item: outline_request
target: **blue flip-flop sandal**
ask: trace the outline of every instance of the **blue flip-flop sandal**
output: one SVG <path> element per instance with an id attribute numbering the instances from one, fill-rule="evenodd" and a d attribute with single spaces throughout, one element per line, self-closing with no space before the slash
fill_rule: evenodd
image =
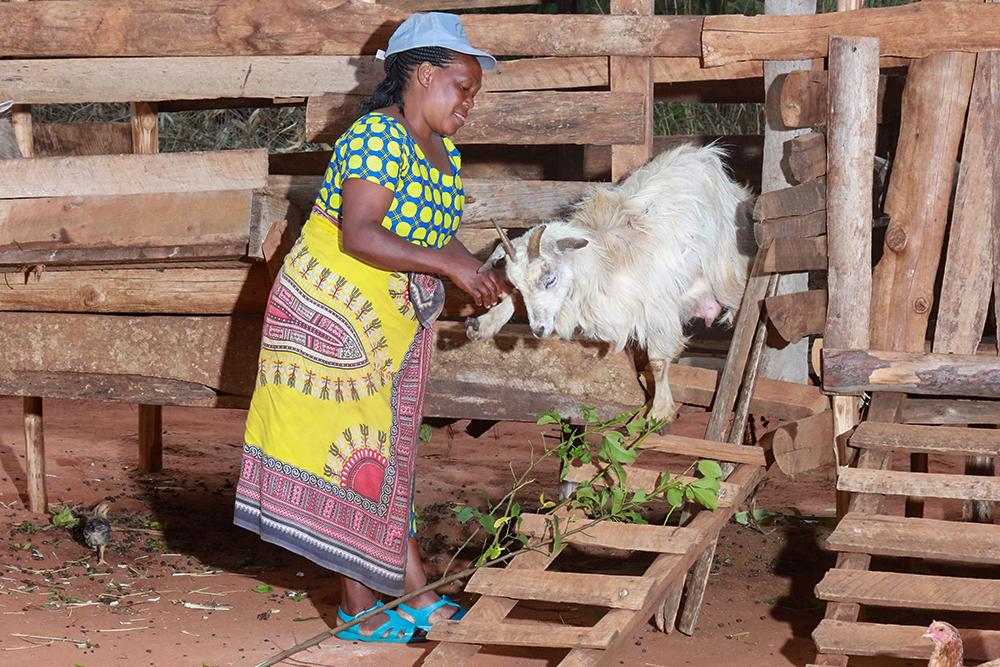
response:
<path id="1" fill-rule="evenodd" d="M 433 613 L 440 608 L 447 605 L 456 607 L 457 611 L 448 619 L 441 620 L 459 620 L 464 617 L 467 611 L 458 604 L 451 600 L 446 596 L 442 595 L 441 600 L 424 608 L 414 608 L 404 604 L 398 605 L 398 609 L 407 614 L 414 619 L 414 623 L 417 628 L 428 632 L 431 628 L 430 618 Z"/>
<path id="2" fill-rule="evenodd" d="M 338 638 L 346 640 L 383 643 L 405 643 L 426 641 L 426 637 L 420 636 L 414 637 L 414 633 L 418 630 L 418 626 L 402 617 L 395 609 L 383 611 L 390 619 L 374 631 L 371 636 L 361 634 L 358 629 L 360 624 L 351 627 L 335 634 Z M 372 610 L 384 605 L 378 601 L 374 607 L 353 616 L 345 615 L 342 610 L 338 610 L 338 618 L 343 623 L 347 623 Z"/>

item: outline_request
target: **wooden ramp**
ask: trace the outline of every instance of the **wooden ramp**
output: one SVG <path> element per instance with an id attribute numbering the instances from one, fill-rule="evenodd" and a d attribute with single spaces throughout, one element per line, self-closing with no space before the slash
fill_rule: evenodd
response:
<path id="1" fill-rule="evenodd" d="M 507 567 L 478 570 L 465 589 L 481 596 L 462 620 L 436 623 L 427 637 L 440 643 L 424 662 L 425 666 L 455 667 L 466 664 L 484 644 L 564 648 L 568 650 L 561 667 L 609 664 L 619 643 L 627 639 L 637 627 L 655 615 L 658 625 L 669 632 L 684 598 L 680 629 L 690 635 L 695 622 L 717 535 L 743 499 L 753 490 L 763 475 L 763 450 L 701 441 L 716 448 L 723 459 L 727 446 L 740 459 L 755 459 L 738 465 L 723 486 L 717 510 L 700 512 L 684 527 L 603 522 L 568 538 L 554 551 L 549 547 L 515 557 Z M 623 555 L 625 551 L 649 553 L 649 564 L 641 574 L 609 574 L 560 571 L 559 555 L 577 547 Z M 596 623 L 590 626 L 517 619 L 513 613 L 521 600 L 592 607 Z M 551 515 L 526 515 L 521 530 L 533 538 L 546 539 L 551 536 Z M 641 467 L 642 455 L 630 471 L 630 479 L 656 480 L 664 471 Z M 559 523 L 561 532 L 587 521 L 578 517 L 574 525 L 564 513 Z M 582 479 L 589 472 L 578 470 L 567 478 Z M 667 451 L 683 447 L 683 442 L 664 445 Z"/>

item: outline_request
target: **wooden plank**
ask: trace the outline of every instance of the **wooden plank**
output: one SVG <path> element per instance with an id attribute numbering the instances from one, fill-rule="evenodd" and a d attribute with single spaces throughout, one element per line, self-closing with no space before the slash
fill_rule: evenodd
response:
<path id="1" fill-rule="evenodd" d="M 910 424 L 934 424 L 938 425 L 949 424 L 980 424 L 993 425 L 1000 424 L 1000 401 L 980 400 L 943 399 L 926 397 L 906 397 L 899 421 Z"/>
<path id="2" fill-rule="evenodd" d="M 887 572 L 866 572 L 833 569 L 827 572 L 822 581 L 816 585 L 815 592 L 820 599 L 836 601 L 853 601 L 881 606 L 926 609 L 987 612 L 994 613 L 1000 611 L 1000 581 L 983 579 L 906 574 Z"/>
<path id="3" fill-rule="evenodd" d="M 956 191 L 935 329 L 933 353 L 974 354 L 982 336 L 992 287 L 993 269 L 993 217 L 995 180 L 994 164 L 1000 141 L 995 118 L 1000 109 L 1000 59 L 995 53 L 978 55 Z"/>
<path id="4" fill-rule="evenodd" d="M 822 333 L 826 324 L 827 308 L 827 290 L 811 290 L 811 291 L 771 296 L 765 299 L 765 307 L 769 318 L 775 329 L 782 338 L 791 343 L 795 343 L 805 336 Z"/>
<path id="5" fill-rule="evenodd" d="M 811 635 L 820 652 L 851 655 L 928 660 L 935 644 L 922 637 L 927 626 L 910 626 L 876 623 L 848 623 L 832 620 L 822 620 Z M 993 630 L 969 629 L 958 629 L 963 639 L 965 659 L 979 661 L 988 660 L 1000 655 L 1000 632 Z"/>
<path id="6" fill-rule="evenodd" d="M 214 265 L 227 268 L 240 265 L 238 261 L 246 257 L 247 247 L 246 242 L 238 244 L 212 245 L 185 245 L 136 248 L 132 246 L 104 248 L 77 248 L 34 250 L 18 250 L 0 251 L 0 272 L 21 272 L 26 267 L 40 266 L 55 267 L 101 266 L 105 268 L 135 268 L 138 264 L 157 268 L 170 267 L 201 267 Z"/>
<path id="7" fill-rule="evenodd" d="M 385 76 L 381 61 L 345 55 L 291 55 L 249 56 L 234 55 L 225 57 L 169 57 L 24 59 L 0 61 L 0 80 L 4 81 L 6 96 L 32 104 L 69 104 L 85 100 L 92 103 L 120 103 L 138 99 L 150 101 L 177 101 L 184 100 L 304 98 L 329 93 L 343 93 L 373 89 Z M 485 90 L 513 90 L 592 87 L 607 85 L 607 59 L 598 56 L 570 59 L 544 59 L 548 63 L 533 65 L 534 59 L 501 62 L 497 69 L 484 72 L 483 85 Z"/>
<path id="8" fill-rule="evenodd" d="M 803 216 L 826 209 L 826 179 L 821 177 L 799 185 L 763 193 L 757 198 L 754 209 L 753 218 L 758 221 L 795 216 Z"/>
<path id="9" fill-rule="evenodd" d="M 508 231 L 528 228 L 547 221 L 567 218 L 571 214 L 575 204 L 595 188 L 603 186 L 598 183 L 571 181 L 462 179 L 466 197 L 460 233 L 474 229 L 490 231 L 495 239 L 499 238 L 491 221 L 495 221 Z M 268 191 L 277 196 L 288 199 L 303 211 L 310 212 L 324 177 L 317 175 L 272 175 L 268 177 Z"/>
<path id="10" fill-rule="evenodd" d="M 609 85 L 608 57 L 603 56 L 589 56 L 585 57 L 549 58 L 530 58 L 500 61 L 494 70 L 488 70 L 483 73 L 483 90 L 490 92 L 590 88 L 601 88 Z M 662 61 L 674 59 L 657 59 Z"/>
<path id="11" fill-rule="evenodd" d="M 435 326 L 435 353 L 432 357 L 430 372 L 431 380 L 425 400 L 425 412 L 432 415 L 472 418 L 496 418 L 535 422 L 541 406 L 558 410 L 561 414 L 578 422 L 583 418 L 580 405 L 596 407 L 601 418 L 609 419 L 644 405 L 645 394 L 637 380 L 632 360 L 624 353 L 614 354 L 609 344 L 556 339 L 536 340 L 527 325 L 508 325 L 492 340 L 475 342 L 468 341 L 464 322 L 439 322 Z"/>
<path id="12" fill-rule="evenodd" d="M 253 389 L 262 323 L 261 317 L 116 316 L 51 313 L 8 313 L 0 313 L 0 338 L 6 342 L 5 353 L 0 361 L 0 380 L 11 380 L 16 371 L 34 371 L 149 376 L 205 385 L 220 393 L 250 396 Z"/>
<path id="13" fill-rule="evenodd" d="M 766 465 L 764 452 L 758 448 L 671 435 L 661 436 L 650 434 L 636 448 L 642 451 L 651 450 L 687 455 L 691 457 L 757 465 Z"/>
<path id="14" fill-rule="evenodd" d="M 436 622 L 427 638 L 433 641 L 479 644 L 539 647 L 552 647 L 605 649 L 615 637 L 615 633 L 599 632 L 592 628 L 578 627 L 545 623 L 505 623 L 499 624 L 475 622 L 464 618 L 459 621 L 446 620 Z"/>
<path id="15" fill-rule="evenodd" d="M 642 577 L 569 572 L 512 572 L 496 568 L 484 568 L 477 571 L 465 586 L 465 591 L 479 594 L 519 599 L 542 600 L 570 604 L 577 604 L 635 610 L 641 609 L 646 597 L 650 592 L 653 582 Z"/>
<path id="16" fill-rule="evenodd" d="M 916 473 L 897 471 L 878 471 L 847 468 L 839 472 L 837 488 L 851 492 L 917 496 L 924 497 L 995 501 L 1000 499 L 1000 478 L 930 473 Z"/>
<path id="17" fill-rule="evenodd" d="M 91 248 L 128 248 L 137 254 L 144 248 L 183 245 L 231 245 L 248 243 L 254 200 L 260 196 L 249 190 L 223 190 L 207 192 L 189 192 L 75 197 L 71 196 L 30 199 L 0 200 L 0 263 L 6 250 L 49 250 Z"/>
<path id="18" fill-rule="evenodd" d="M 990 564 L 1000 564 L 1000 526 L 985 524 L 883 515 L 862 515 L 848 513 L 840 522 L 826 543 L 830 548 L 840 552 L 865 553 L 884 556 L 924 558 L 965 563 Z"/>
<path id="19" fill-rule="evenodd" d="M 907 352 L 885 352 L 873 350 L 846 350 L 823 348 L 823 389 L 828 392 L 848 394 L 876 390 L 925 394 L 989 397 L 1000 397 L 1000 358 L 972 355 L 944 355 Z"/>
<path id="20" fill-rule="evenodd" d="M 656 488 L 669 476 L 672 481 L 676 481 L 683 485 L 693 482 L 698 478 L 682 475 L 670 475 L 670 471 L 648 469 L 640 466 L 632 465 L 625 469 L 628 477 L 627 487 L 635 490 L 642 489 L 650 491 Z M 613 475 L 609 467 L 602 464 L 575 464 L 568 469 L 564 481 L 575 482 L 581 482 L 593 480 L 601 474 Z M 717 495 L 719 507 L 727 507 L 736 501 L 735 494 L 737 490 L 730 484 L 726 482 L 721 482 L 721 488 Z M 614 546 L 614 541 L 603 546 Z"/>
<path id="21" fill-rule="evenodd" d="M 0 391 L 5 395 L 39 396 L 49 398 L 65 398 L 154 405 L 179 405 L 196 407 L 248 408 L 250 396 L 237 397 L 221 395 L 204 384 L 137 375 L 38 371 L 14 371 L 9 375 L 0 373 Z"/>
<path id="22" fill-rule="evenodd" d="M 818 387 L 761 378 L 757 384 L 750 407 L 752 413 L 783 421 L 793 420 L 809 416 L 821 412 L 829 406 L 827 397 L 822 394 Z M 720 373 L 711 370 L 677 364 L 673 364 L 669 371 L 672 393 L 678 402 L 706 407 L 712 404 Z"/>
<path id="23" fill-rule="evenodd" d="M 821 132 L 811 132 L 792 138 L 789 147 L 788 164 L 794 182 L 802 184 L 825 175 L 827 171 L 827 154 L 826 135 Z"/>
<path id="24" fill-rule="evenodd" d="M 787 475 L 792 475 L 802 472 L 812 470 L 836 461 L 833 440 L 833 415 L 831 409 L 816 415 L 781 425 L 763 435 L 760 440 L 761 448 L 770 448 L 779 469 Z"/>
<path id="25" fill-rule="evenodd" d="M 36 157 L 52 156 L 114 154 L 132 152 L 132 140 L 130 124 L 114 122 L 73 122 L 71 123 L 32 123 L 32 129 Z M 0 61 L 1 65 L 6 61 Z"/>
<path id="26" fill-rule="evenodd" d="M 771 244 L 776 238 L 806 238 L 820 236 L 826 234 L 827 226 L 827 211 L 823 209 L 803 215 L 789 216 L 769 219 L 754 223 L 754 234 L 759 247 L 765 247 Z"/>
<path id="27" fill-rule="evenodd" d="M 912 63 L 904 92 L 901 126 L 893 172 L 884 207 L 891 220 L 886 232 L 883 255 L 875 269 L 873 279 L 884 283 L 884 288 L 875 292 L 871 312 L 892 315 L 873 319 L 872 349 L 922 351 L 935 293 L 934 289 L 943 243 L 957 155 L 972 86 L 975 58 L 973 54 L 941 53 Z M 941 6 L 979 6 L 972 3 L 946 3 Z M 986 4 L 994 9 L 1000 11 L 1000 5 Z"/>
<path id="28" fill-rule="evenodd" d="M 541 4 L 541 0 L 378 0 L 378 4 L 389 6 L 404 11 L 412 12 L 445 11 L 479 9 L 514 6 L 529 6 Z"/>
<path id="29" fill-rule="evenodd" d="M 371 3 L 336 0 L 285 0 L 279 12 L 248 0 L 177 1 L 152 0 L 126 9 L 117 0 L 95 0 L 84 5 L 67 0 L 53 0 L 42 6 L 5 4 L 0 9 L 0 25 L 9 26 L 0 37 L 0 56 L 23 58 L 279 55 L 374 55 L 376 49 L 386 47 L 389 37 L 409 13 Z M 614 16 L 519 14 L 465 14 L 461 18 L 471 44 L 497 56 L 573 56 L 596 55 L 662 56 L 700 57 L 701 16 Z"/>
<path id="30" fill-rule="evenodd" d="M 465 125 L 453 137 L 458 144 L 587 144 L 602 145 L 642 143 L 644 136 L 644 96 L 638 93 L 582 92 L 488 92 L 477 95 L 476 106 Z M 344 132 L 356 113 L 343 114 L 343 99 L 336 95 L 310 98 L 307 106 L 306 135 L 309 141 L 331 143 Z M 535 110 L 544 107 L 546 114 L 538 114 Z"/>
<path id="31" fill-rule="evenodd" d="M 706 16 L 703 33 L 702 52 L 706 68 L 743 60 L 788 60 L 822 58 L 828 55 L 828 38 L 833 35 L 847 35 L 880 38 L 882 55 L 919 58 L 943 51 L 987 51 L 1000 49 L 1000 8 L 987 3 L 930 3 L 793 17 L 761 15 L 750 17 L 739 15 Z"/>
<path id="32" fill-rule="evenodd" d="M 702 537 L 698 532 L 686 527 L 616 523 L 605 521 L 589 527 L 585 531 L 563 538 L 568 542 L 583 545 L 601 546 L 617 549 L 680 555 L 687 553 Z M 524 514 L 519 529 L 522 534 L 542 539 L 548 539 L 552 533 L 551 527 L 553 519 L 552 515 Z M 580 517 L 571 519 L 564 513 L 560 515 L 559 530 L 563 533 L 588 523 L 588 519 Z"/>
<path id="33" fill-rule="evenodd" d="M 826 270 L 828 261 L 827 237 L 825 236 L 806 238 L 776 238 L 766 250 L 764 256 L 762 270 L 771 273 L 791 273 L 814 270 Z"/>
<path id="34" fill-rule="evenodd" d="M 47 271 L 36 277 L 17 273 L 7 274 L 0 295 L 0 310 L 38 311 L 49 312 L 178 314 L 211 314 L 263 313 L 271 286 L 267 272 L 261 264 L 228 269 L 123 269 Z"/>
<path id="35" fill-rule="evenodd" d="M 667 83 L 717 81 L 729 81 L 745 79 L 763 78 L 763 67 L 761 62 L 740 62 L 718 67 L 707 68 L 702 66 L 701 58 L 696 57 L 675 57 L 671 58 L 655 58 L 653 65 L 654 83 Z"/>
<path id="36" fill-rule="evenodd" d="M 993 429 L 967 428 L 954 428 L 943 431 L 941 427 L 903 424 L 879 424 L 866 421 L 859 425 L 851 437 L 852 446 L 913 452 L 936 453 L 972 456 L 1000 456 L 1000 431 Z"/>
<path id="37" fill-rule="evenodd" d="M 105 195 L 129 195 L 172 192 L 244 190 L 267 187 L 267 149 L 244 150 L 159 154 L 102 155 L 63 157 L 44 157 L 15 161 L 0 161 L 0 199 Z"/>

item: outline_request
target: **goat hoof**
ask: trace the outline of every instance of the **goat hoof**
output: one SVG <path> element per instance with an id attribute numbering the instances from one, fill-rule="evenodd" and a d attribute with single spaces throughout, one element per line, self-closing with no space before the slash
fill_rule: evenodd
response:
<path id="1" fill-rule="evenodd" d="M 470 340 L 477 341 L 485 338 L 480 334 L 479 322 L 479 318 L 467 318 L 465 323 L 467 327 L 467 336 Z"/>

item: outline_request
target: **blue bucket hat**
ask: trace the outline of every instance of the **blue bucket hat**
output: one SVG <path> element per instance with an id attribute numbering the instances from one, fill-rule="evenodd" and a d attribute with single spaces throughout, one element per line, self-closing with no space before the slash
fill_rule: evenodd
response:
<path id="1" fill-rule="evenodd" d="M 416 48 L 433 46 L 446 48 L 456 52 L 476 57 L 484 71 L 496 67 L 496 58 L 471 46 L 458 16 L 446 13 L 431 12 L 411 14 L 396 30 L 390 38 L 385 53 L 386 57 L 404 51 Z"/>

